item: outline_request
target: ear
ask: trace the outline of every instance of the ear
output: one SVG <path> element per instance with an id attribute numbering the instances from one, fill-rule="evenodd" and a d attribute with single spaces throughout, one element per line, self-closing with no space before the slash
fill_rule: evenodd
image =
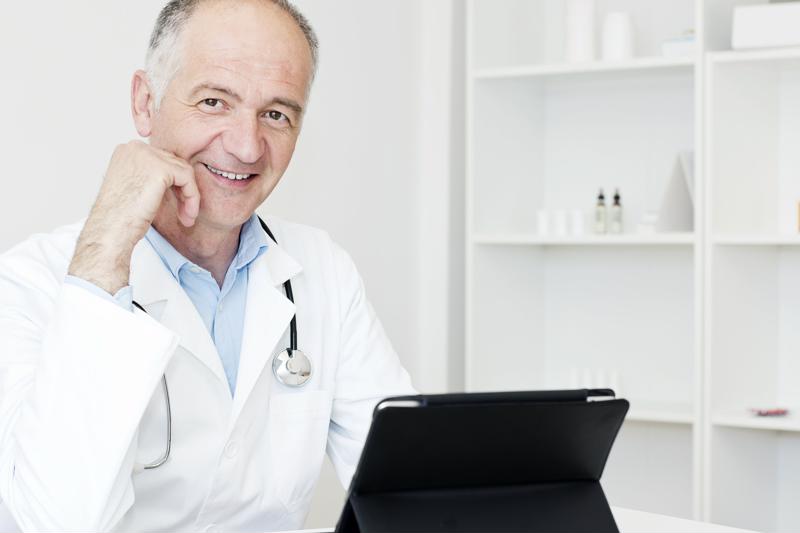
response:
<path id="1" fill-rule="evenodd" d="M 145 137 L 149 137 L 152 131 L 152 124 L 155 113 L 155 98 L 150 86 L 146 73 L 142 70 L 137 70 L 133 76 L 131 87 L 131 110 L 135 126 L 140 136 Z"/>

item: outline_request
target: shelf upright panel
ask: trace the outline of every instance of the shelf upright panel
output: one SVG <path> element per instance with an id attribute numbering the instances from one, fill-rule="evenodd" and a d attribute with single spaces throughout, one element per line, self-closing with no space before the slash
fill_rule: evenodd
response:
<path id="1" fill-rule="evenodd" d="M 473 135 L 474 123 L 473 109 L 474 103 L 473 73 L 475 68 L 474 62 L 475 32 L 475 5 L 478 0 L 467 0 L 465 20 L 466 24 L 465 33 L 465 95 L 466 116 L 465 125 L 465 152 L 466 156 L 465 171 L 466 176 L 465 197 L 466 202 L 465 215 L 465 279 L 466 283 L 465 294 L 464 322 L 465 326 L 464 384 L 467 391 L 471 390 L 473 349 L 474 344 L 473 337 L 474 327 L 472 313 L 475 304 L 473 291 L 474 281 L 474 250 L 473 235 L 475 231 L 474 224 L 474 189 L 473 185 L 474 151 Z"/>
<path id="2" fill-rule="evenodd" d="M 706 351 L 707 325 L 707 307 L 706 290 L 708 278 L 708 244 L 707 233 L 708 227 L 707 212 L 708 177 L 706 165 L 707 156 L 706 145 L 707 118 L 706 83 L 706 64 L 704 60 L 707 40 L 706 33 L 706 9 L 705 0 L 694 0 L 695 57 L 694 99 L 695 105 L 694 127 L 695 137 L 694 153 L 695 191 L 695 232 L 698 238 L 695 243 L 694 266 L 695 293 L 694 297 L 695 327 L 693 373 L 695 377 L 694 404 L 694 431 L 692 437 L 692 473 L 693 479 L 692 516 L 696 521 L 706 518 L 707 484 L 706 460 L 708 451 L 709 435 L 707 404 L 707 386 L 708 380 Z"/>

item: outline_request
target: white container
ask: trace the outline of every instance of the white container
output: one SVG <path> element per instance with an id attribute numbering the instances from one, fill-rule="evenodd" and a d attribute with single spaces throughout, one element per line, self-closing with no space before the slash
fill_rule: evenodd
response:
<path id="1" fill-rule="evenodd" d="M 656 233 L 656 228 L 658 220 L 658 213 L 654 212 L 645 212 L 642 216 L 641 220 L 637 226 L 637 233 L 645 235 L 650 235 Z"/>
<path id="2" fill-rule="evenodd" d="M 552 219 L 553 223 L 553 227 L 554 235 L 558 237 L 563 237 L 567 236 L 568 232 L 568 215 L 566 210 L 561 209 L 554 211 Z"/>
<path id="3" fill-rule="evenodd" d="M 546 210 L 539 210 L 537 213 L 537 231 L 540 236 L 548 236 L 550 233 L 550 213 Z"/>
<path id="4" fill-rule="evenodd" d="M 585 215 L 582 210 L 573 210 L 570 214 L 570 231 L 572 235 L 577 236 L 583 236 L 586 230 Z"/>
<path id="5" fill-rule="evenodd" d="M 607 61 L 616 62 L 628 60 L 633 57 L 633 23 L 630 13 L 624 12 L 610 12 L 605 17 L 603 25 L 602 40 L 602 57 L 603 61 Z"/>
<path id="6" fill-rule="evenodd" d="M 688 31 L 682 35 L 668 39 L 662 42 L 661 46 L 662 56 L 670 58 L 690 57 L 695 55 L 697 51 L 696 38 L 693 31 Z"/>
<path id="7" fill-rule="evenodd" d="M 595 17 L 594 0 L 566 0 L 565 13 L 565 60 L 571 63 L 590 62 L 595 60 Z"/>
<path id="8" fill-rule="evenodd" d="M 735 7 L 733 15 L 732 48 L 739 49 L 791 46 L 800 45 L 800 1 L 783 3 L 740 6 Z"/>

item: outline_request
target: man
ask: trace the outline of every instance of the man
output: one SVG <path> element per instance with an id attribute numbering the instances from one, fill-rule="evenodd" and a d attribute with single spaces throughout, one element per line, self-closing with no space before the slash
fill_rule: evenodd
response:
<path id="1" fill-rule="evenodd" d="M 150 144 L 134 141 L 115 149 L 100 192 L 85 222 L 31 238 L 0 257 L 0 494 L 17 525 L 24 530 L 276 530 L 301 528 L 326 448 L 344 486 L 349 484 L 378 398 L 414 392 L 364 294 L 363 286 L 350 258 L 321 231 L 276 220 L 266 221 L 276 240 L 267 236 L 254 212 L 275 187 L 289 164 L 299 133 L 316 65 L 317 41 L 307 21 L 285 0 L 173 0 L 162 10 L 151 40 L 146 70 L 134 73 L 131 104 L 136 129 Z M 310 356 L 311 374 L 302 385 L 273 371 L 274 357 L 290 346 L 290 321 L 296 312 L 297 348 Z M 285 281 L 291 280 L 296 306 L 284 294 Z"/>

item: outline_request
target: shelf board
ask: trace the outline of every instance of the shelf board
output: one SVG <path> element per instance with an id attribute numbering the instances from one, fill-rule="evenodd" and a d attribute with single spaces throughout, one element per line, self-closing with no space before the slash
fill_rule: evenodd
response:
<path id="1" fill-rule="evenodd" d="M 788 235 L 753 234 L 749 235 L 718 235 L 713 238 L 713 243 L 722 246 L 800 246 L 800 235 Z"/>
<path id="2" fill-rule="evenodd" d="M 691 57 L 672 58 L 656 57 L 648 57 L 619 62 L 606 62 L 598 61 L 586 63 L 574 63 L 531 65 L 526 65 L 506 67 L 484 68 L 473 71 L 473 79 L 478 80 L 506 79 L 571 75 L 657 70 L 662 69 L 689 68 L 695 66 L 695 58 Z"/>
<path id="3" fill-rule="evenodd" d="M 720 414 L 712 416 L 712 424 L 716 426 L 732 428 L 751 429 L 773 431 L 796 432 L 800 432 L 800 418 L 796 415 L 792 414 L 782 417 L 759 417 L 746 414 Z"/>
<path id="4" fill-rule="evenodd" d="M 649 423 L 659 423 L 683 425 L 692 425 L 694 422 L 694 416 L 690 413 L 677 410 L 672 411 L 655 408 L 651 409 L 645 408 L 640 409 L 632 407 L 626 417 L 626 422 Z"/>
<path id="5" fill-rule="evenodd" d="M 562 237 L 550 236 L 541 236 L 533 234 L 479 234 L 473 235 L 472 242 L 477 245 L 530 246 L 660 246 L 693 245 L 696 241 L 695 235 L 691 233 L 641 234 L 567 236 Z"/>
<path id="6" fill-rule="evenodd" d="M 766 62 L 785 60 L 800 60 L 800 47 L 788 47 L 786 48 L 777 48 L 753 50 L 733 50 L 707 53 L 708 62 L 715 64 L 748 63 Z"/>

